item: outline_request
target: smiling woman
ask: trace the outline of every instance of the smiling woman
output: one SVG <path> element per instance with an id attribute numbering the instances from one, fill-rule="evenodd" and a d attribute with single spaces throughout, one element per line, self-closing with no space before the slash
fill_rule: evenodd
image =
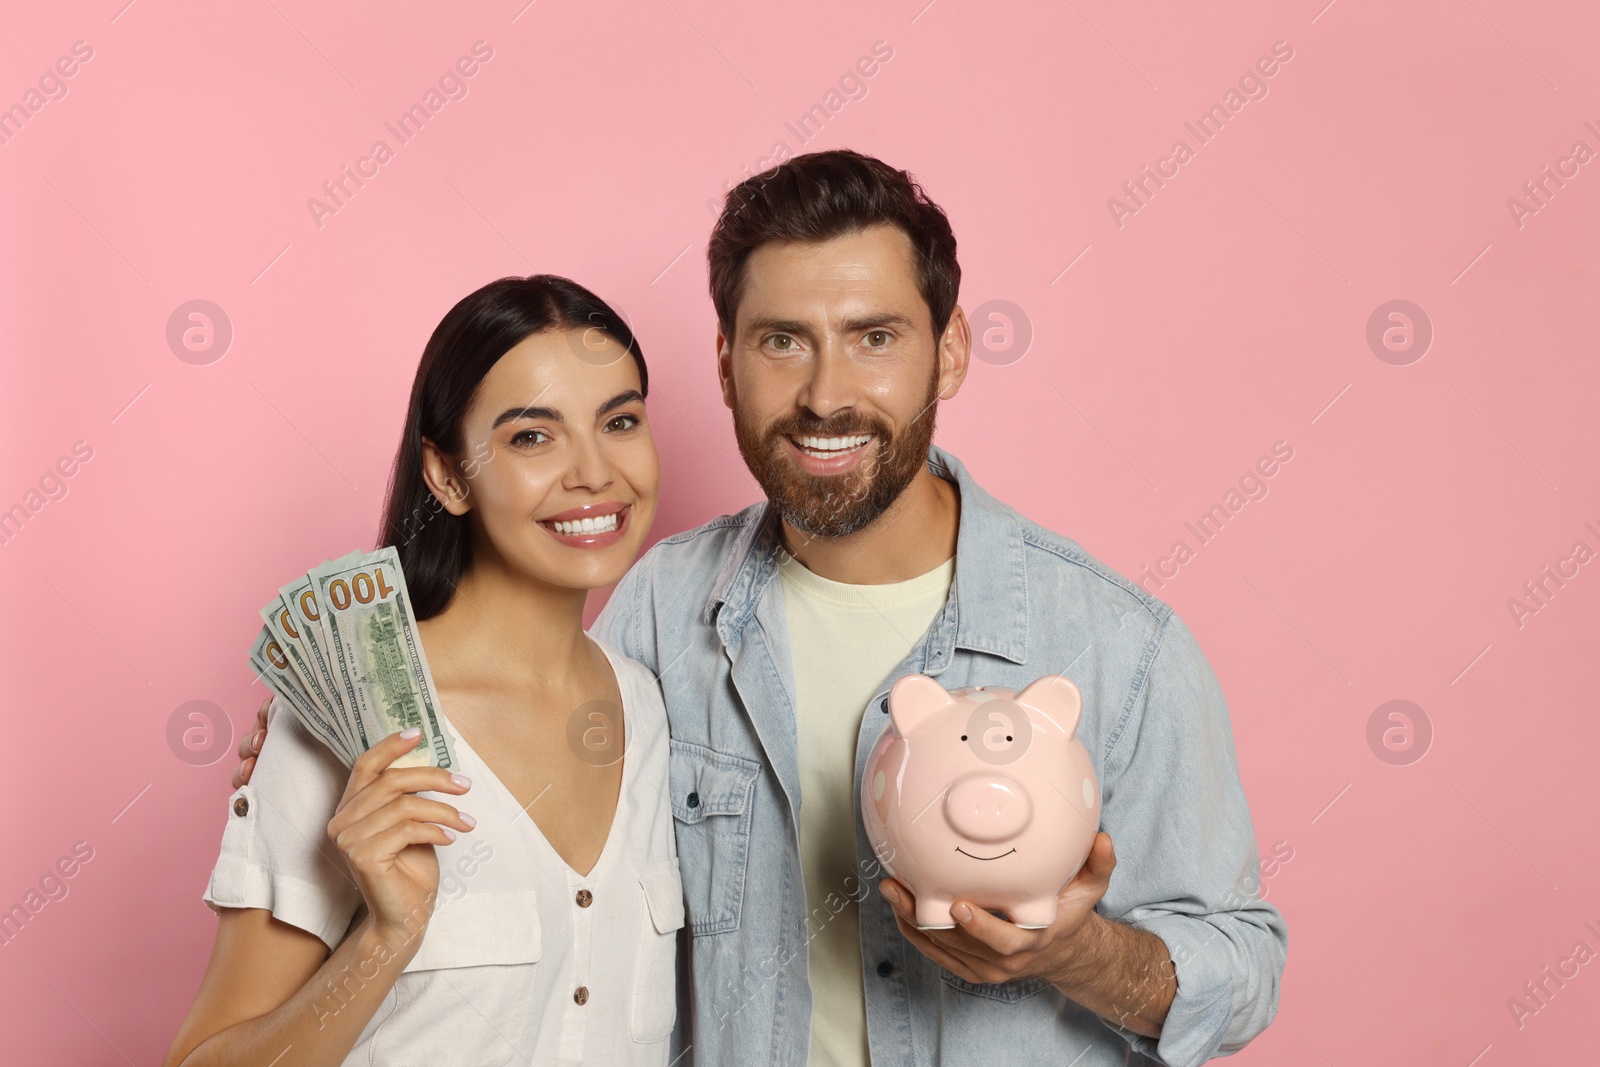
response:
<path id="1" fill-rule="evenodd" d="M 457 303 L 434 330 L 417 371 L 379 539 L 399 554 L 458 766 L 396 768 L 392 761 L 416 742 L 404 732 L 375 743 L 348 772 L 290 715 L 276 715 L 248 780 L 230 801 L 221 852 L 204 899 L 219 915 L 217 938 L 202 987 L 168 1054 L 168 1063 L 548 1063 L 666 1064 L 675 1016 L 676 933 L 685 916 L 668 790 L 668 721 L 653 673 L 581 627 L 587 591 L 615 583 L 631 565 L 654 518 L 660 470 L 644 404 L 648 381 L 642 354 L 628 326 L 595 294 L 561 277 L 536 276 L 495 281 Z M 470 792 L 471 816 L 453 803 Z"/>

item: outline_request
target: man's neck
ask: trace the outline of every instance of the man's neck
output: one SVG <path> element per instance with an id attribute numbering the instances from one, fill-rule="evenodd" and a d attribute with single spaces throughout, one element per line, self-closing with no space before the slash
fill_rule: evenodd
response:
<path id="1" fill-rule="evenodd" d="M 806 534 L 783 521 L 781 525 L 784 547 L 807 569 L 830 580 L 851 584 L 874 585 L 905 581 L 938 567 L 956 553 L 960 508 L 959 492 L 954 484 L 924 467 L 885 513 L 860 530 L 845 537 L 825 538 Z"/>

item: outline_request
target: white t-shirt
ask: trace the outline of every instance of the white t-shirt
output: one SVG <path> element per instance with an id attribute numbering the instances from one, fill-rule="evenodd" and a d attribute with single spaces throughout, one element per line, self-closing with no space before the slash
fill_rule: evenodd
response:
<path id="1" fill-rule="evenodd" d="M 875 585 L 842 584 L 815 574 L 781 549 L 779 559 L 796 691 L 801 806 L 799 832 L 808 906 L 809 976 L 813 999 L 809 1063 L 814 1067 L 868 1064 L 869 1058 L 858 901 L 877 884 L 857 868 L 856 841 L 855 755 L 863 710 L 893 670 L 915 646 L 945 602 L 954 573 L 954 557 L 930 571 L 904 582 Z"/>
<path id="2" fill-rule="evenodd" d="M 664 1065 L 676 1012 L 676 932 L 684 923 L 684 908 L 669 801 L 667 720 L 659 686 L 648 668 L 595 638 L 612 665 L 622 697 L 625 741 L 620 796 L 610 834 L 591 872 L 582 877 L 565 863 L 503 784 L 457 732 L 451 731 L 462 773 L 474 783 L 466 795 L 418 794 L 458 805 L 477 819 L 476 828 L 437 850 L 442 872 L 437 904 L 419 949 L 363 1031 L 345 1064 L 419 1065 L 588 1064 Z M 229 798 L 221 852 L 203 900 L 212 907 L 262 908 L 336 948 L 365 904 L 325 830 L 348 780 L 348 772 L 328 750 L 274 701 L 267 736 L 250 782 Z M 364 977 L 355 968 L 317 999 L 318 1012 L 337 1012 L 344 983 L 355 989 Z"/>

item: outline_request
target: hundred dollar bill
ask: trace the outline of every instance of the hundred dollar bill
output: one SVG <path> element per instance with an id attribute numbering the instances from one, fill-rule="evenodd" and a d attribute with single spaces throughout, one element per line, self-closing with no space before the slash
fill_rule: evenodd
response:
<path id="1" fill-rule="evenodd" d="M 342 559 L 316 567 L 309 574 L 321 612 L 321 625 L 331 663 L 341 678 L 346 705 L 362 752 L 394 732 L 418 726 L 423 731 L 416 748 L 396 760 L 394 766 L 439 766 L 450 770 L 457 767 L 452 741 L 440 715 L 435 686 L 428 666 L 396 551 L 389 546 L 349 561 Z"/>
<path id="2" fill-rule="evenodd" d="M 305 651 L 306 664 L 321 694 L 323 705 L 336 726 L 340 727 L 350 748 L 357 752 L 356 733 L 351 723 L 351 714 L 345 705 L 342 683 L 337 677 L 324 641 L 321 623 L 321 612 L 315 589 L 308 574 L 302 576 L 280 588 L 280 598 L 288 615 L 281 620 L 284 629 L 294 628 Z M 347 559 L 354 560 L 360 553 L 351 553 Z"/>
<path id="3" fill-rule="evenodd" d="M 317 736 L 347 767 L 353 763 L 356 753 L 350 749 L 294 673 L 289 658 L 271 629 L 264 625 L 258 633 L 250 652 L 250 665 L 262 679 L 294 712 L 310 732 Z"/>
<path id="4" fill-rule="evenodd" d="M 343 722 L 336 703 L 331 697 L 313 660 L 305 640 L 305 633 L 281 594 L 259 611 L 265 627 L 275 639 L 282 655 L 286 658 L 303 691 L 321 710 L 325 720 L 341 738 L 347 751 L 355 750 L 354 738 Z"/>

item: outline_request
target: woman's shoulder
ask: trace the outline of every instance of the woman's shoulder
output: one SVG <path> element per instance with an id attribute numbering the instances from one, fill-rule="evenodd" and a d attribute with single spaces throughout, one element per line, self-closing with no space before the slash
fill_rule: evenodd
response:
<path id="1" fill-rule="evenodd" d="M 327 746 L 303 724 L 287 704 L 275 697 L 269 709 L 267 731 L 250 781 L 255 791 L 268 794 L 277 803 L 324 812 L 323 821 L 330 817 L 349 777 L 349 771 Z"/>
<path id="2" fill-rule="evenodd" d="M 662 690 L 657 676 L 647 665 L 627 655 L 605 640 L 590 633 L 590 637 L 605 651 L 615 670 L 625 706 L 638 709 L 652 716 L 658 716 L 665 722 L 666 713 Z"/>

